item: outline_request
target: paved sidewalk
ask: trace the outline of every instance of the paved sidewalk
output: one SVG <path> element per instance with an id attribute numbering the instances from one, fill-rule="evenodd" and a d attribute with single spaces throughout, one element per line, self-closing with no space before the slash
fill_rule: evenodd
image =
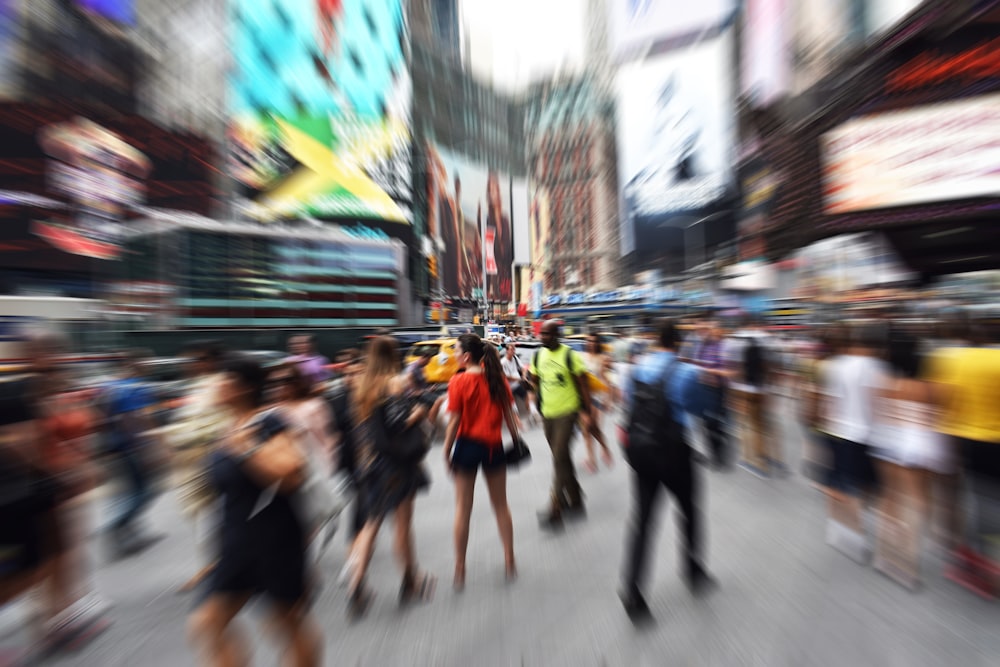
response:
<path id="1" fill-rule="evenodd" d="M 421 564 L 440 577 L 435 601 L 402 612 L 395 605 L 400 576 L 392 558 L 390 530 L 384 530 L 375 556 L 371 582 L 378 595 L 369 617 L 353 625 L 345 621 L 345 593 L 332 585 L 342 562 L 344 540 L 338 535 L 324 562 L 331 586 L 323 591 L 315 611 L 326 633 L 325 664 L 342 666 L 477 665 L 571 666 L 664 665 L 961 665 L 965 667 L 1000 664 L 1000 605 L 982 601 L 941 578 L 940 554 L 931 555 L 922 592 L 910 593 L 867 567 L 858 566 L 825 545 L 823 500 L 801 476 L 764 482 L 744 472 L 704 472 L 710 567 L 722 585 L 707 601 L 692 600 L 679 578 L 675 524 L 662 508 L 654 575 L 647 592 L 658 624 L 638 633 L 630 624 L 615 597 L 631 498 L 627 467 L 619 459 L 615 470 L 582 476 L 590 513 L 586 521 L 568 524 L 565 534 L 552 536 L 539 531 L 534 513 L 545 504 L 551 465 L 539 428 L 527 434 L 535 462 L 509 479 L 520 580 L 506 586 L 499 541 L 483 483 L 477 488 L 465 593 L 451 591 L 453 487 L 443 471 L 439 447 L 427 459 L 435 481 L 428 494 L 418 499 L 415 531 Z M 87 667 L 130 665 L 153 667 L 195 664 L 185 640 L 184 623 L 193 600 L 173 592 L 194 568 L 192 532 L 168 494 L 157 503 L 151 519 L 169 538 L 149 553 L 99 570 L 101 591 L 114 602 L 114 627 L 84 652 L 54 664 Z M 257 648 L 255 665 L 278 665 L 276 650 L 257 622 L 262 609 L 254 607 L 243 621 Z M 25 612 L 22 604 L 0 613 L 0 646 L 9 643 L 12 622 Z M 781 420 L 787 451 L 798 453 L 804 436 L 791 419 Z"/>

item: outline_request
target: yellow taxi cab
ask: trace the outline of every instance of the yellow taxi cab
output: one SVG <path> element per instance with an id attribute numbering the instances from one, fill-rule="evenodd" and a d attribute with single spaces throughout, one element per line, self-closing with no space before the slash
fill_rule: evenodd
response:
<path id="1" fill-rule="evenodd" d="M 573 349 L 578 352 L 585 352 L 587 347 L 587 342 L 590 336 L 589 334 L 576 334 L 564 337 L 563 342 Z M 601 352 L 606 354 L 612 350 L 608 340 L 608 335 L 604 334 L 598 334 L 603 342 L 601 345 Z"/>
<path id="2" fill-rule="evenodd" d="M 418 360 L 430 352 L 435 355 L 425 368 L 425 379 L 430 384 L 439 384 L 449 382 L 459 369 L 458 356 L 458 339 L 454 338 L 422 341 L 413 345 L 408 352 L 405 362 L 408 365 Z"/>

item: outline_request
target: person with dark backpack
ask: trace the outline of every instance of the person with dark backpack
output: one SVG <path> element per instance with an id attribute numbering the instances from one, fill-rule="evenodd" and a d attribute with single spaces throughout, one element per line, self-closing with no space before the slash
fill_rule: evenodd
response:
<path id="1" fill-rule="evenodd" d="M 715 586 L 715 581 L 708 573 L 703 564 L 701 518 L 697 507 L 698 485 L 687 433 L 687 415 L 699 413 L 703 385 L 700 381 L 700 371 L 694 366 L 679 361 L 676 353 L 679 337 L 674 322 L 667 320 L 660 324 L 657 343 L 646 355 L 639 359 L 624 387 L 627 418 L 622 443 L 626 460 L 632 468 L 636 502 L 627 543 L 623 586 L 620 596 L 626 611 L 634 623 L 652 619 L 649 607 L 641 592 L 641 584 L 645 574 L 651 522 L 661 487 L 665 487 L 678 502 L 684 536 L 682 552 L 687 584 L 695 595 L 704 594 Z"/>

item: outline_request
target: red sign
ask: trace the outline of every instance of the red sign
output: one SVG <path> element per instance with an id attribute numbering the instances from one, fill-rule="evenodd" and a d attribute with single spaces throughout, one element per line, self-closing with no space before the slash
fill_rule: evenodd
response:
<path id="1" fill-rule="evenodd" d="M 517 316 L 522 318 L 527 317 L 528 309 L 526 303 L 519 303 L 517 307 Z"/>
<path id="2" fill-rule="evenodd" d="M 495 229 L 488 227 L 485 232 L 486 266 L 486 271 L 487 275 L 497 275 L 498 269 L 495 257 Z"/>
<path id="3" fill-rule="evenodd" d="M 956 54 L 932 51 L 921 54 L 899 67 L 886 77 L 886 89 L 890 92 L 905 92 L 958 80 L 967 83 L 985 79 L 1000 78 L 1000 38 L 979 44 Z"/>

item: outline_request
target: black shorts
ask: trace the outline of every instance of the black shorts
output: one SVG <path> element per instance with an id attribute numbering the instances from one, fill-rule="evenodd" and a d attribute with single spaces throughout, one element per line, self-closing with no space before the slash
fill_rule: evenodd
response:
<path id="1" fill-rule="evenodd" d="M 304 600 L 306 592 L 306 554 L 303 546 L 301 552 L 287 545 L 271 545 L 254 549 L 254 553 L 223 553 L 210 575 L 206 589 L 206 594 L 253 595 L 263 595 L 271 601 L 288 606 L 294 605 Z"/>
<path id="2" fill-rule="evenodd" d="M 878 486 L 878 478 L 872 455 L 871 448 L 867 445 L 830 436 L 833 452 L 833 459 L 834 463 L 831 487 L 846 493 L 853 494 L 864 492 L 872 493 L 876 491 Z"/>
<path id="3" fill-rule="evenodd" d="M 506 466 L 505 456 L 502 444 L 493 447 L 489 447 L 474 440 L 466 438 L 458 438 L 455 443 L 451 459 L 453 467 L 457 470 L 465 472 L 475 472 L 481 467 L 486 473 Z"/>
<path id="4" fill-rule="evenodd" d="M 63 532 L 57 511 L 59 488 L 53 476 L 2 460 L 0 464 L 0 578 L 18 575 L 33 570 L 53 556 L 62 552 L 64 545 Z"/>

